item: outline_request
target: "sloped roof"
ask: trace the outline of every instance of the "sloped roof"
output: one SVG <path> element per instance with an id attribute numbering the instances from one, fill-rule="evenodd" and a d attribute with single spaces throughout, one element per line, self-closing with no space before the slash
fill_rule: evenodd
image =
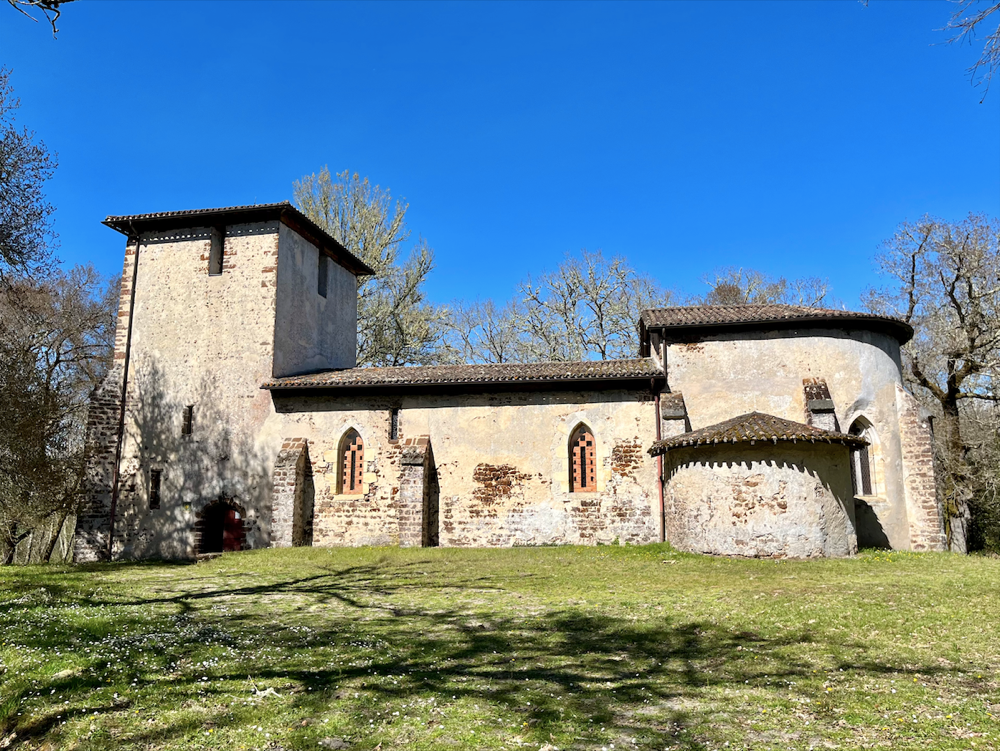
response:
<path id="1" fill-rule="evenodd" d="M 648 452 L 653 455 L 662 454 L 672 449 L 726 443 L 787 442 L 811 442 L 838 443 L 853 447 L 867 446 L 867 441 L 859 437 L 821 429 L 759 412 L 750 412 L 710 426 L 655 442 Z"/>
<path id="2" fill-rule="evenodd" d="M 370 267 L 347 250 L 343 245 L 290 203 L 286 202 L 161 212 L 107 217 L 102 223 L 130 237 L 144 231 L 166 230 L 267 221 L 278 219 L 318 246 L 322 248 L 339 263 L 357 275 L 370 275 L 375 273 Z"/>
<path id="3" fill-rule="evenodd" d="M 595 385 L 602 382 L 635 380 L 640 381 L 663 377 L 663 372 L 650 357 L 620 360 L 559 362 L 387 367 L 342 369 L 303 375 L 275 378 L 263 384 L 261 388 L 273 390 L 300 389 L 346 389 L 412 386 L 491 384 L 531 384 L 589 382 Z"/>
<path id="4" fill-rule="evenodd" d="M 859 312 L 794 305 L 765 304 L 761 305 L 714 305 L 682 306 L 643 310 L 639 319 L 646 329 L 690 330 L 753 329 L 783 328 L 809 326 L 813 327 L 826 326 L 859 328 L 886 332 L 891 334 L 904 343 L 913 337 L 913 330 L 908 324 L 895 318 Z"/>

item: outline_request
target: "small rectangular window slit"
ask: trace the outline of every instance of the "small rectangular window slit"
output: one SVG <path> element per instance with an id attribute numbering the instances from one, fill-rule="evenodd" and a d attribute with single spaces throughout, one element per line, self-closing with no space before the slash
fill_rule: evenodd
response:
<path id="1" fill-rule="evenodd" d="M 193 423 L 193 405 L 189 405 L 184 407 L 182 427 L 182 435 L 187 436 L 192 435 Z"/>
<path id="2" fill-rule="evenodd" d="M 391 408 L 390 413 L 390 434 L 389 436 L 390 440 L 398 440 L 399 436 L 399 408 Z"/>
<path id="3" fill-rule="evenodd" d="M 319 252 L 318 271 L 318 294 L 325 298 L 327 295 L 328 273 L 328 257 L 321 251 Z"/>
<path id="4" fill-rule="evenodd" d="M 225 239 L 225 227 L 212 227 L 210 235 L 209 276 L 221 275 L 223 268 L 223 258 Z"/>
<path id="5" fill-rule="evenodd" d="M 160 494 L 161 474 L 162 470 L 158 469 L 150 469 L 148 501 L 149 500 L 149 509 L 160 509 Z"/>

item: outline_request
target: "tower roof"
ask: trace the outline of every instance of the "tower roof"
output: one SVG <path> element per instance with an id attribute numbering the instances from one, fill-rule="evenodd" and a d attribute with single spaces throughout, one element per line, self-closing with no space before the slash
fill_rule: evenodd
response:
<path id="1" fill-rule="evenodd" d="M 273 203 L 117 216 L 108 216 L 102 223 L 133 239 L 144 232 L 180 229 L 191 227 L 206 227 L 278 220 L 314 244 L 355 275 L 372 275 L 375 271 L 350 252 L 338 241 L 290 203 L 286 202 Z"/>

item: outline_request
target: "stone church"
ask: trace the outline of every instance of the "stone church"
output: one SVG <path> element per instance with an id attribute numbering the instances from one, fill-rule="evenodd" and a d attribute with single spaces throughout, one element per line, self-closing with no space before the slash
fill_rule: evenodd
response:
<path id="1" fill-rule="evenodd" d="M 637 312 L 641 345 L 634 359 L 523 364 L 356 368 L 356 279 L 372 271 L 291 204 L 277 204 L 108 217 L 104 223 L 127 236 L 113 370 L 92 401 L 88 424 L 88 497 L 76 523 L 75 559 L 186 558 L 222 551 L 301 545 L 502 546 L 669 542 L 683 551 L 753 557 L 847 556 L 866 545 L 909 550 L 943 550 L 945 543 L 932 466 L 930 423 L 901 381 L 900 348 L 914 333 L 900 320 L 860 313 L 781 305 L 669 308 Z"/>

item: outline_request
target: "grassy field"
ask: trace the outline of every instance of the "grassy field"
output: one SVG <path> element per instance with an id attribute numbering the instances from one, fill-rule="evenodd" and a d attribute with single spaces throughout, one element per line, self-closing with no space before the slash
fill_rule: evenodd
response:
<path id="1" fill-rule="evenodd" d="M 666 546 L 491 550 L 303 549 L 237 553 L 196 565 L 162 563 L 13 568 L 0 571 L 0 748 L 89 749 L 418 749 L 463 748 L 510 749 L 1000 749 L 1000 559 L 874 552 L 849 560 L 772 562 L 727 560 L 674 553 Z"/>

